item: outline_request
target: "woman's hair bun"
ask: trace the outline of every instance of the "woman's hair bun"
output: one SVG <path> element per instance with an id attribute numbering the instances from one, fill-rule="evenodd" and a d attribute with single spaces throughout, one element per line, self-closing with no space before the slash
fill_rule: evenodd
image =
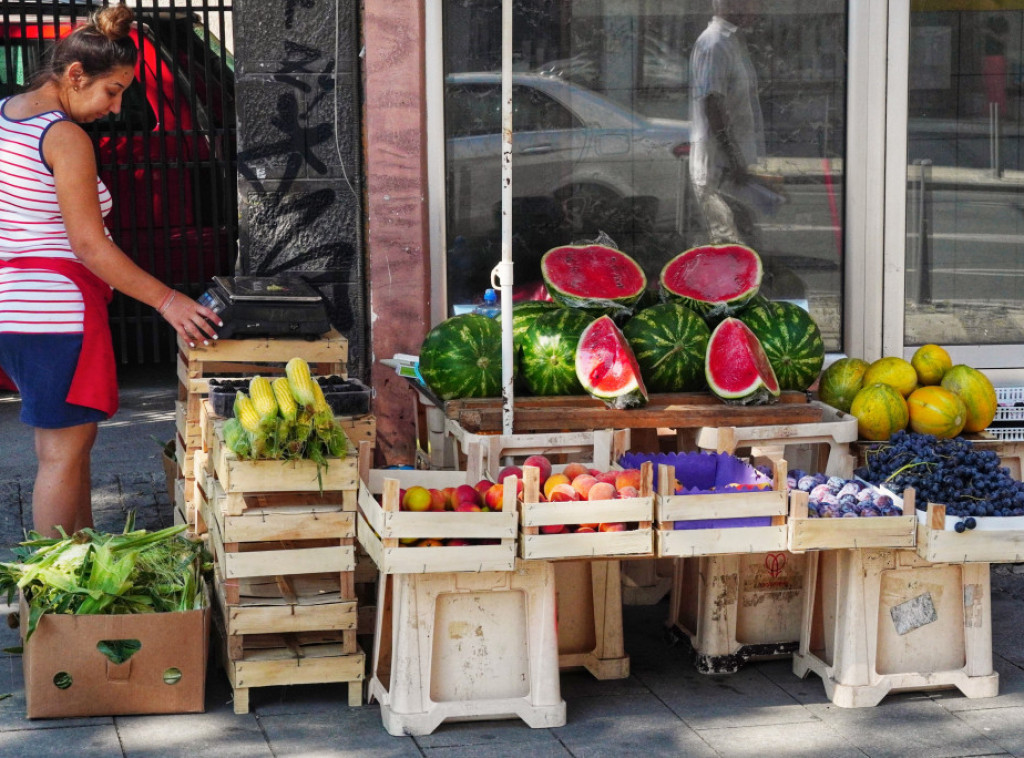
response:
<path id="1" fill-rule="evenodd" d="M 92 23 L 101 34 L 111 41 L 117 41 L 128 36 L 135 18 L 132 10 L 123 4 L 116 4 L 101 8 L 92 16 Z"/>

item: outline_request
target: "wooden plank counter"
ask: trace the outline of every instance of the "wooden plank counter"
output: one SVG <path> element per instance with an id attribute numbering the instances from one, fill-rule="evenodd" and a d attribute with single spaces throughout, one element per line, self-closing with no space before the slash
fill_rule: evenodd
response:
<path id="1" fill-rule="evenodd" d="M 514 402 L 514 433 L 549 431 L 572 431 L 609 428 L 629 429 L 688 428 L 731 426 L 759 426 L 816 423 L 822 420 L 822 407 L 808 402 L 806 393 L 785 391 L 777 403 L 763 406 L 730 405 L 707 393 L 651 394 L 649 403 L 643 407 L 621 410 L 608 408 L 604 403 L 589 396 L 529 397 L 516 398 Z M 469 433 L 500 432 L 502 428 L 502 400 L 498 398 L 453 400 L 444 403 L 445 414 Z"/>

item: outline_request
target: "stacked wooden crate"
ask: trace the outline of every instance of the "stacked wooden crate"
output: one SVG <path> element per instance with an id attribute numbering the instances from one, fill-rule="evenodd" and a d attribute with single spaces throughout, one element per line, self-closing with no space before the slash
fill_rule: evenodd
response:
<path id="1" fill-rule="evenodd" d="M 197 510 L 196 487 L 202 488 L 205 451 L 200 427 L 201 404 L 208 395 L 212 378 L 224 379 L 250 377 L 257 374 L 270 377 L 283 375 L 285 363 L 293 357 L 303 358 L 309 363 L 312 374 L 347 376 L 348 341 L 335 330 L 315 340 L 279 338 L 220 339 L 207 346 L 199 345 L 192 347 L 179 336 L 177 361 L 178 393 L 176 405 L 176 460 L 178 465 L 174 508 L 176 520 L 194 524 Z M 372 415 L 350 419 L 351 436 L 364 439 L 376 432 Z"/>
<path id="2" fill-rule="evenodd" d="M 221 633 L 223 664 L 234 691 L 234 712 L 248 713 L 249 688 L 277 685 L 337 683 L 347 684 L 349 705 L 361 705 L 365 658 L 357 643 L 358 609 L 355 590 L 357 466 L 354 446 L 345 458 L 330 458 L 324 468 L 309 460 L 240 460 L 224 444 L 222 420 L 212 418 L 206 409 L 209 451 L 204 488 L 197 490 L 198 519 L 208 532 L 215 563 L 215 620 Z"/>

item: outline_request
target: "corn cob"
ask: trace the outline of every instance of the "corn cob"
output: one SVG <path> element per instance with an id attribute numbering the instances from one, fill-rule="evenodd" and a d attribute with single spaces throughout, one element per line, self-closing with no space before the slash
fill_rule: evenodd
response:
<path id="1" fill-rule="evenodd" d="M 233 409 L 235 418 L 239 420 L 243 428 L 250 433 L 255 433 L 259 430 L 260 424 L 260 417 L 251 399 L 243 391 L 237 390 Z"/>
<path id="2" fill-rule="evenodd" d="M 294 422 L 297 415 L 297 404 L 289 386 L 288 380 L 284 376 L 274 380 L 271 385 L 278 405 L 280 416 L 287 421 Z"/>
<path id="3" fill-rule="evenodd" d="M 251 452 L 248 434 L 237 418 L 228 418 L 224 425 L 223 430 L 226 446 L 240 458 L 245 458 L 249 456 Z"/>
<path id="4" fill-rule="evenodd" d="M 331 431 L 327 445 L 330 457 L 343 457 L 347 454 L 348 448 L 348 440 L 344 431 L 339 427 L 335 426 Z"/>
<path id="5" fill-rule="evenodd" d="M 258 375 L 251 378 L 249 384 L 249 395 L 261 419 L 274 419 L 278 413 L 278 402 L 270 382 L 267 378 Z"/>
<path id="6" fill-rule="evenodd" d="M 313 387 L 314 383 L 310 373 L 308 364 L 304 359 L 296 357 L 288 361 L 286 365 L 286 374 L 289 386 L 296 401 L 299 405 L 303 406 L 312 414 L 315 410 L 316 400 Z"/>

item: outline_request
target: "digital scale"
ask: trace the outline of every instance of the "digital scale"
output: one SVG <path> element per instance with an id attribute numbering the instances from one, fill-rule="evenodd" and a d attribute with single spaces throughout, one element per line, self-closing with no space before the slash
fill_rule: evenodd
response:
<path id="1" fill-rule="evenodd" d="M 225 324 L 217 329 L 219 338 L 238 338 L 264 336 L 318 337 L 331 329 L 325 303 L 320 293 L 301 277 L 293 275 L 270 277 L 244 276 L 227 277 L 213 276 L 213 286 L 199 297 L 198 302 L 216 312 Z"/>

